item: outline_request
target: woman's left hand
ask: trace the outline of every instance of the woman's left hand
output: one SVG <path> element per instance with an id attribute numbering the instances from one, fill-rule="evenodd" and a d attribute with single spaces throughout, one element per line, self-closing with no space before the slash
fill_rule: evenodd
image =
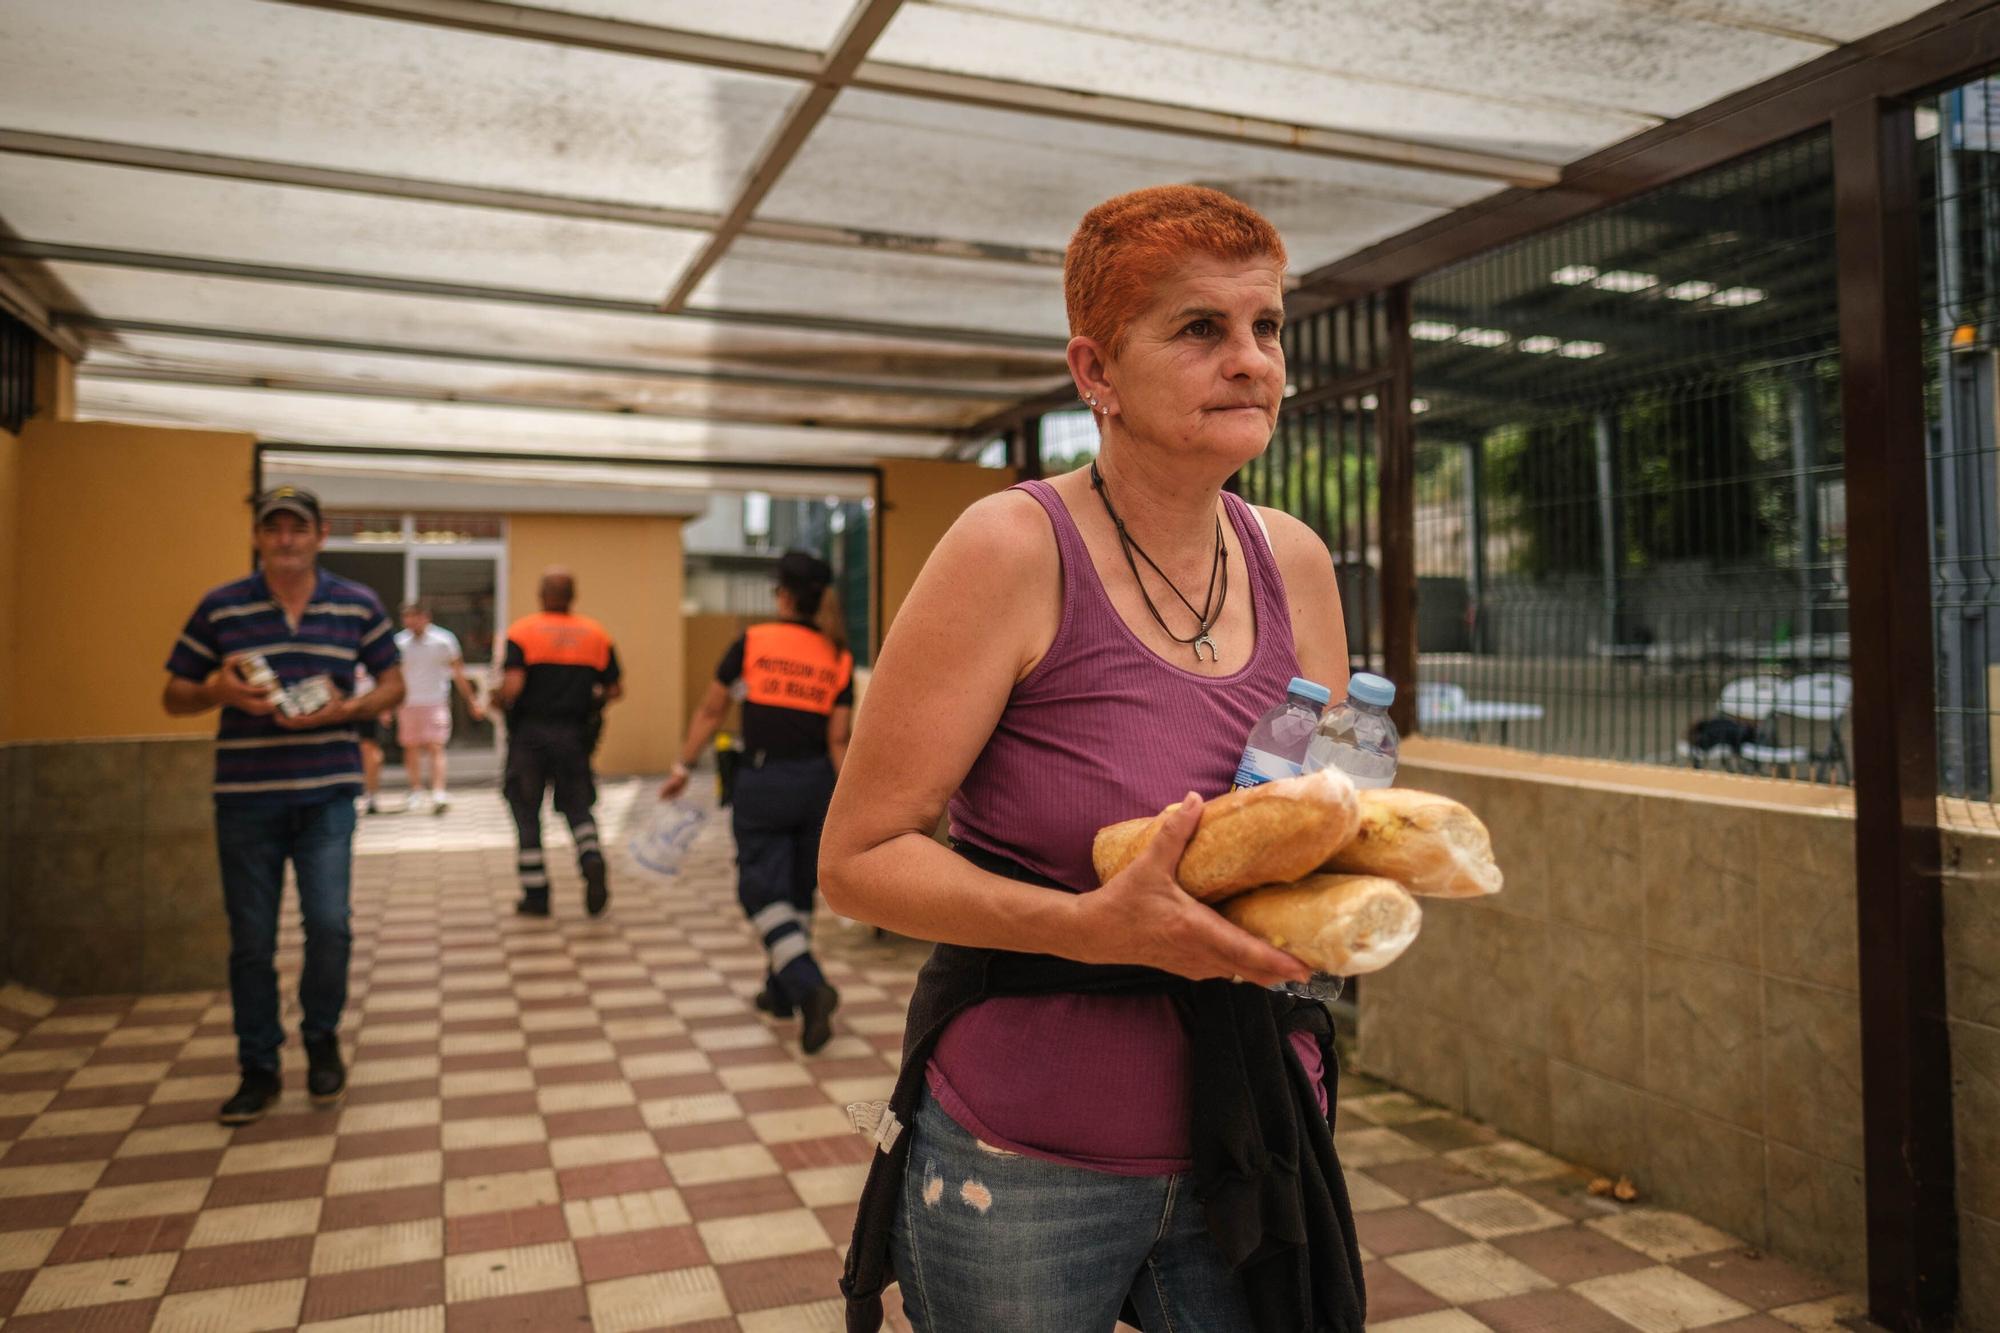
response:
<path id="1" fill-rule="evenodd" d="M 1188 895 L 1174 876 L 1180 857 L 1199 823 L 1202 801 L 1192 792 L 1164 818 L 1158 833 L 1131 865 L 1096 890 L 1077 896 L 1076 911 L 1083 950 L 1071 955 L 1083 961 L 1145 965 L 1195 980 L 1224 977 L 1266 985 L 1310 979 L 1310 969 L 1297 959 L 1233 925 L 1212 908 Z"/>

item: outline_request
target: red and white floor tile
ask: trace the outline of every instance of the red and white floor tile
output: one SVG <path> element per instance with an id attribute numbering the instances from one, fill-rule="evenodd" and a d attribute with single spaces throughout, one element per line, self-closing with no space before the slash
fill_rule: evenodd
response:
<path id="1" fill-rule="evenodd" d="M 51 1001 L 0 989 L 0 1328 L 7 1333 L 237 1333 L 300 1327 L 318 1333 L 434 1333 L 456 1329 L 819 1333 L 843 1328 L 836 1280 L 870 1150 L 847 1122 L 845 1103 L 885 1097 L 896 1073 L 903 1012 L 923 948 L 827 919 L 818 948 L 843 998 L 834 1041 L 815 1058 L 800 1055 L 794 1024 L 768 1021 L 748 1004 L 763 980 L 763 959 L 736 905 L 727 822 L 711 819 L 677 878 L 648 875 L 625 856 L 622 833 L 645 788 L 608 783 L 598 810 L 614 862 L 612 911 L 589 920 L 560 826 L 548 828 L 556 917 L 516 918 L 512 828 L 495 793 L 465 791 L 449 813 L 370 817 L 357 840 L 349 1095 L 337 1111 L 309 1107 L 296 1042 L 279 1111 L 235 1132 L 213 1122 L 236 1077 L 226 992 Z M 1762 1256 L 1690 1218 L 1588 1198 L 1581 1173 L 1524 1145 L 1358 1077 L 1343 1086 L 1339 1135 L 1368 1262 L 1373 1327 L 1403 1333 L 1845 1329 L 1858 1304 L 1832 1284 Z M 299 960 L 295 921 L 280 951 L 288 989 Z"/>

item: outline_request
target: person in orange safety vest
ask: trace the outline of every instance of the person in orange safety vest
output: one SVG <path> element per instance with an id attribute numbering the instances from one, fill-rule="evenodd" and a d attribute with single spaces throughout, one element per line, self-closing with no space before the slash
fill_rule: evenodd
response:
<path id="1" fill-rule="evenodd" d="M 778 561 L 778 620 L 753 626 L 726 651 L 705 696 L 690 720 L 680 760 L 660 790 L 663 800 L 686 790 L 692 765 L 721 725 L 732 699 L 741 701 L 745 753 L 736 776 L 731 820 L 738 851 L 740 903 L 761 937 L 767 956 L 767 981 L 755 1004 L 774 1017 L 802 1016 L 801 1045 L 809 1055 L 823 1048 L 832 1035 L 831 1017 L 839 998 L 811 953 L 810 936 L 821 831 L 851 729 L 853 657 L 817 622 L 834 571 L 823 559 L 792 549 Z"/>

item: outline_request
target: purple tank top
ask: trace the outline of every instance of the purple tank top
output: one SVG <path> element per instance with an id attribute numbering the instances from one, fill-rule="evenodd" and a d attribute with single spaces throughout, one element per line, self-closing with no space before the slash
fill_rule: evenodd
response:
<path id="1" fill-rule="evenodd" d="M 1229 791 L 1245 739 L 1259 717 L 1282 698 L 1298 667 L 1285 588 L 1253 512 L 1233 494 L 1222 498 L 1247 564 L 1256 625 L 1255 646 L 1247 666 L 1227 677 L 1204 677 L 1163 660 L 1133 634 L 1109 600 L 1073 520 L 1056 490 L 1040 481 L 1019 484 L 1043 506 L 1055 532 L 1064 575 L 1061 624 L 1045 657 L 1014 691 L 989 740 L 949 805 L 952 834 L 1080 892 L 1097 886 L 1090 855 L 1093 836 L 1102 825 L 1157 812 L 1192 790 L 1209 798 Z M 926 1072 L 941 1107 L 973 1134 L 997 1146 L 1059 1162 L 1127 1175 L 1168 1174 L 1189 1167 L 1188 1039 L 1170 1000 L 1163 996 L 1059 996 L 990 999 L 959 1016 L 942 1035 Z"/>

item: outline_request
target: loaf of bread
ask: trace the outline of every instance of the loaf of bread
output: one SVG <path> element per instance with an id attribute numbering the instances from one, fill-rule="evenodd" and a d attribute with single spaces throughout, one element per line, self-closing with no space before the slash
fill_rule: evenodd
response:
<path id="1" fill-rule="evenodd" d="M 1316 870 L 1354 835 L 1360 818 L 1355 787 L 1345 775 L 1332 769 L 1233 792 L 1206 803 L 1177 869 L 1178 882 L 1191 896 L 1210 903 L 1257 886 L 1288 883 Z M 1093 864 L 1102 883 L 1128 866 L 1152 840 L 1166 812 L 1148 819 L 1135 819 L 1101 829 L 1093 843 Z"/>
<path id="2" fill-rule="evenodd" d="M 1359 831 L 1323 864 L 1328 872 L 1383 876 L 1398 881 L 1414 893 L 1428 896 L 1467 897 L 1496 893 L 1502 888 L 1502 874 L 1494 858 L 1488 829 L 1469 808 L 1447 797 L 1409 789 L 1385 788 L 1359 792 Z"/>
<path id="3" fill-rule="evenodd" d="M 1397 959 L 1417 937 L 1422 914 L 1414 898 L 1397 882 L 1376 876 L 1315 874 L 1293 884 L 1261 888 L 1228 899 L 1217 908 L 1231 922 L 1310 965 L 1315 971 L 1347 976 L 1377 971 Z"/>

